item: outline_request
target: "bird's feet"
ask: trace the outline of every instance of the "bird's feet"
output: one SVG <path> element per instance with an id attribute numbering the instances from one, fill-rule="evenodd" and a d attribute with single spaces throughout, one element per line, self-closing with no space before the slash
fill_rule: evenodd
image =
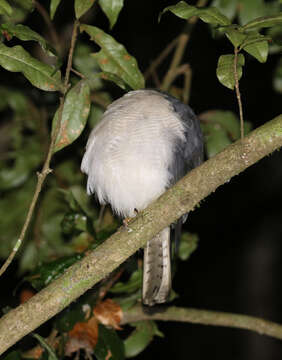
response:
<path id="1" fill-rule="evenodd" d="M 128 217 L 124 219 L 123 220 L 123 225 L 129 233 L 130 231 L 131 233 L 132 229 L 130 229 L 129 225 L 130 221 L 135 217 Z M 135 216 L 138 215 L 138 210 L 135 208 L 134 210 Z"/>

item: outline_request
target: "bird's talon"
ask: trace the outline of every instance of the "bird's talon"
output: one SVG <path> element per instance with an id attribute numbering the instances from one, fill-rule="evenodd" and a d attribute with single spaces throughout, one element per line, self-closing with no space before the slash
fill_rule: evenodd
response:
<path id="1" fill-rule="evenodd" d="M 130 219 L 132 218 L 128 217 L 124 219 L 123 220 L 123 224 L 125 228 L 128 228 L 129 222 L 132 220 Z"/>

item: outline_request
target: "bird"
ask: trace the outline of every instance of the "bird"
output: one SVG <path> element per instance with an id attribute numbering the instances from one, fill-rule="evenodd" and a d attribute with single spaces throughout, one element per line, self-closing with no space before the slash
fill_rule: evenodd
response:
<path id="1" fill-rule="evenodd" d="M 188 172 L 202 163 L 203 159 L 203 137 L 198 119 L 190 107 L 167 93 L 153 89 L 142 89 L 130 91 L 110 104 L 102 116 L 101 120 L 91 131 L 81 165 L 81 170 L 88 175 L 87 184 L 87 194 L 95 194 L 100 204 L 110 204 L 113 211 L 116 215 L 124 219 L 136 216 L 136 212 L 144 209 Z M 171 290 L 171 244 L 172 228 L 175 236 L 179 237 L 182 224 L 188 216 L 184 215 L 177 223 L 165 228 L 152 239 L 148 241 L 144 248 L 143 271 L 142 301 L 144 305 L 151 306 L 168 302 Z"/>

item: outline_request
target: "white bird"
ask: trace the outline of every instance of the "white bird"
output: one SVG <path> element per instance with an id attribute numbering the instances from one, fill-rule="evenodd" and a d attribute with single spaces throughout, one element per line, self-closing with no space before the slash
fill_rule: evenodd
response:
<path id="1" fill-rule="evenodd" d="M 95 193 L 101 204 L 110 204 L 114 212 L 121 217 L 134 217 L 136 210 L 142 210 L 189 171 L 200 164 L 203 158 L 203 139 L 198 120 L 190 107 L 168 94 L 154 90 L 144 89 L 130 92 L 108 106 L 101 120 L 92 131 L 88 140 L 81 166 L 81 170 L 88 175 L 87 190 L 88 194 Z M 144 251 L 143 280 L 143 303 L 150 306 L 167 301 L 171 290 L 171 269 L 170 228 L 167 227 L 146 244 Z M 185 215 L 177 224 L 178 228 L 187 217 Z"/>

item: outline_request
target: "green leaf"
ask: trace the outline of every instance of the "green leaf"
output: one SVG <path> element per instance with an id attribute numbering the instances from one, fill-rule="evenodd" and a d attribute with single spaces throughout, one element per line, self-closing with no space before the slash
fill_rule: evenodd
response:
<path id="1" fill-rule="evenodd" d="M 249 22 L 243 26 L 244 30 L 252 30 L 259 29 L 267 27 L 272 27 L 277 25 L 282 24 L 282 12 L 279 13 L 279 14 L 271 16 L 257 18 Z"/>
<path id="2" fill-rule="evenodd" d="M 91 128 L 94 128 L 100 121 L 101 120 L 104 113 L 104 109 L 102 107 L 98 106 L 92 104 L 91 107 L 88 123 Z M 1 103 L 1 98 L 0 100 L 0 105 Z"/>
<path id="3" fill-rule="evenodd" d="M 3 24 L 0 26 L 0 30 L 3 34 L 3 32 L 8 33 L 10 37 L 14 36 L 21 40 L 26 41 L 35 41 L 39 43 L 43 50 L 47 52 L 48 54 L 52 56 L 56 55 L 56 50 L 51 47 L 43 37 L 28 27 L 20 24 L 15 25 L 11 23 L 5 23 L 7 24 Z"/>
<path id="4" fill-rule="evenodd" d="M 188 5 L 185 1 L 180 1 L 178 4 L 166 7 L 159 16 L 159 19 L 165 12 L 169 11 L 179 17 L 183 19 L 188 19 L 194 16 L 198 16 L 203 21 L 210 24 L 215 25 L 219 25 L 223 26 L 231 24 L 231 21 L 216 8 L 215 7 L 199 8 Z"/>
<path id="5" fill-rule="evenodd" d="M 120 282 L 116 283 L 110 290 L 110 292 L 115 293 L 131 293 L 135 292 L 139 289 L 141 288 L 142 280 L 142 273 L 141 269 L 134 271 L 127 282 L 124 283 Z"/>
<path id="6" fill-rule="evenodd" d="M 81 247 L 83 242 L 84 248 L 88 247 L 90 240 L 92 248 L 99 245 L 100 241 L 98 240 L 96 232 L 93 225 L 93 221 L 97 216 L 93 210 L 93 206 L 91 206 L 90 202 L 85 190 L 82 186 L 78 185 L 76 186 L 72 186 L 67 190 L 60 189 L 60 191 L 64 196 L 64 200 L 66 201 L 69 208 L 65 214 L 61 222 L 61 226 L 63 234 L 67 235 L 70 242 L 70 236 L 75 236 L 72 242 L 72 245 Z M 91 235 L 96 240 L 91 241 Z"/>
<path id="7" fill-rule="evenodd" d="M 182 233 L 180 241 L 178 255 L 180 259 L 184 261 L 188 259 L 195 250 L 197 249 L 199 240 L 198 236 L 197 234 L 185 233 L 187 232 L 183 233 Z"/>
<path id="8" fill-rule="evenodd" d="M 6 258 L 9 254 L 13 247 L 14 243 L 17 239 L 21 230 L 32 196 L 34 192 L 36 178 L 35 176 L 24 183 L 24 186 L 20 187 L 17 191 L 9 191 L 1 194 L 0 209 L 0 216 L 1 220 L 0 225 L 0 254 L 1 258 Z M 15 206 L 11 207 L 11 204 L 18 204 Z M 8 208 L 11 211 L 7 211 Z"/>
<path id="9" fill-rule="evenodd" d="M 274 71 L 273 80 L 273 84 L 274 88 L 277 92 L 282 93 L 282 59 L 281 57 Z"/>
<path id="10" fill-rule="evenodd" d="M 207 124 L 214 125 L 214 126 L 219 127 L 225 130 L 230 138 L 234 141 L 239 139 L 240 137 L 240 123 L 238 118 L 234 113 L 230 111 L 216 110 L 212 110 L 206 112 L 200 115 L 201 122 L 204 128 L 206 123 Z"/>
<path id="11" fill-rule="evenodd" d="M 14 4 L 15 3 L 18 6 L 25 10 L 29 11 L 30 13 L 34 8 L 34 0 L 12 0 Z"/>
<path id="12" fill-rule="evenodd" d="M 99 3 L 102 9 L 108 18 L 110 23 L 110 28 L 112 29 L 116 22 L 120 12 L 123 6 L 124 0 L 99 0 Z"/>
<path id="13" fill-rule="evenodd" d="M 65 214 L 61 225 L 63 234 L 67 235 L 71 235 L 76 232 L 80 233 L 82 231 L 87 231 L 87 217 L 84 215 L 79 213 L 71 212 Z"/>
<path id="14" fill-rule="evenodd" d="M 220 12 L 228 18 L 231 19 L 235 17 L 237 8 L 237 0 L 231 0 L 233 1 L 227 0 L 213 0 L 213 1 L 211 4 L 212 7 L 216 7 Z"/>
<path id="15" fill-rule="evenodd" d="M 62 0 L 51 0 L 50 5 L 50 14 L 51 20 L 53 20 L 54 16 L 59 5 L 61 1 Z"/>
<path id="16" fill-rule="evenodd" d="M 13 351 L 11 352 L 6 356 L 1 360 L 21 360 L 22 358 L 20 352 L 16 351 Z"/>
<path id="17" fill-rule="evenodd" d="M 125 350 L 125 357 L 128 358 L 134 357 L 136 356 L 146 349 L 146 348 L 152 341 L 154 336 L 164 336 L 158 329 L 155 322 L 151 321 L 139 321 L 130 325 L 136 328 L 129 336 L 124 342 Z"/>
<path id="18" fill-rule="evenodd" d="M 59 193 L 56 187 L 57 185 L 53 184 L 50 188 L 41 195 L 40 212 L 40 241 L 38 241 L 38 263 L 45 263 L 50 261 L 50 259 L 57 259 L 61 257 L 68 256 L 74 253 L 74 250 L 71 242 L 66 240 L 63 236 L 61 229 L 61 224 L 64 214 L 69 210 Z M 77 167 L 75 171 L 79 171 Z"/>
<path id="19" fill-rule="evenodd" d="M 32 271 L 34 268 L 35 264 L 37 264 L 38 258 L 38 247 L 37 247 L 35 242 L 30 242 L 25 243 L 23 250 L 19 259 L 19 267 L 20 273 L 22 273 L 28 271 Z"/>
<path id="20" fill-rule="evenodd" d="M 199 15 L 200 19 L 205 22 L 214 25 L 220 25 L 224 26 L 232 24 L 231 23 L 231 21 L 225 16 L 221 13 L 220 12 L 217 8 L 213 7 L 210 7 L 206 9 L 201 9 L 200 8 L 201 12 Z"/>
<path id="21" fill-rule="evenodd" d="M 253 126 L 251 122 L 245 121 L 244 122 L 244 134 L 246 135 L 250 133 L 253 128 Z"/>
<path id="22" fill-rule="evenodd" d="M 245 34 L 241 31 L 237 29 L 231 28 L 223 29 L 227 37 L 231 42 L 234 46 L 235 47 L 239 47 L 243 42 L 247 36 L 246 34 Z"/>
<path id="23" fill-rule="evenodd" d="M 121 79 L 133 89 L 138 89 L 144 87 L 144 80 L 143 76 L 139 70 L 135 58 L 128 54 L 125 48 L 109 35 L 105 33 L 97 27 L 86 25 L 82 25 L 80 30 L 86 32 L 90 35 L 91 39 L 95 41 L 101 48 L 101 50 L 93 55 L 98 61 L 99 65 L 104 72 L 113 74 Z"/>
<path id="24" fill-rule="evenodd" d="M 282 50 L 282 25 L 280 25 L 267 29 L 266 34 L 267 37 L 271 38 L 272 41 L 269 44 L 269 53 L 272 54 L 281 54 Z"/>
<path id="25" fill-rule="evenodd" d="M 177 5 L 172 5 L 167 7 L 161 12 L 159 16 L 159 20 L 164 13 L 168 11 L 172 12 L 175 15 L 183 19 L 188 19 L 194 16 L 198 16 L 198 8 L 195 7 L 187 4 L 186 2 L 182 1 L 181 1 L 176 4 Z"/>
<path id="26" fill-rule="evenodd" d="M 223 55 L 219 58 L 216 72 L 217 76 L 220 83 L 232 90 L 233 90 L 235 86 L 234 67 L 234 60 L 235 56 L 233 55 Z M 245 62 L 245 60 L 243 54 L 238 54 L 237 72 L 238 76 L 239 81 L 242 75 L 242 68 Z"/>
<path id="27" fill-rule="evenodd" d="M 240 138 L 240 124 L 239 120 L 236 115 L 231 112 L 227 111 L 217 110 L 206 112 L 200 115 L 201 122 L 201 126 L 205 137 L 206 143 L 206 149 L 209 158 L 213 156 L 224 149 L 228 145 L 232 142 Z M 247 134 L 249 131 L 249 129 L 245 128 Z"/>
<path id="28" fill-rule="evenodd" d="M 13 114 L 10 117 L 10 124 L 8 130 L 9 147 L 5 153 L 6 161 L 0 161 L 0 190 L 6 190 L 15 188 L 25 182 L 31 173 L 37 169 L 43 158 L 43 152 L 42 139 L 38 136 L 39 120 L 39 113 L 35 111 L 33 106 L 23 92 L 19 92 L 9 88 L 4 87 L 0 87 L 0 109 L 2 110 L 8 106 L 13 110 Z M 14 165 L 10 167 L 9 162 Z M 26 136 L 22 136 L 24 132 Z"/>
<path id="29" fill-rule="evenodd" d="M 238 6 L 237 4 L 239 22 L 241 25 L 245 24 L 251 20 L 252 20 L 265 15 L 266 13 L 266 8 L 264 0 L 254 0 L 256 1 L 250 0 L 238 0 Z"/>
<path id="30" fill-rule="evenodd" d="M 31 283 L 32 286 L 38 291 L 50 284 L 50 283 L 56 279 L 65 272 L 65 270 L 78 261 L 83 258 L 84 254 L 73 254 L 75 255 L 66 256 L 48 263 L 43 264 L 37 267 L 29 276 L 25 277 L 25 280 Z"/>
<path id="31" fill-rule="evenodd" d="M 268 42 L 266 37 L 257 33 L 253 34 L 249 34 L 241 45 L 240 48 L 244 49 L 247 52 L 254 57 L 260 62 L 262 63 L 266 62 L 268 54 Z"/>
<path id="32" fill-rule="evenodd" d="M 132 294 L 124 296 L 117 297 L 115 296 L 114 300 L 119 304 L 123 312 L 128 310 L 138 302 L 140 302 L 141 298 L 141 288 L 140 290 Z"/>
<path id="33" fill-rule="evenodd" d="M 231 140 L 230 140 L 226 131 L 222 128 L 218 126 L 210 124 L 205 124 L 202 128 L 205 135 L 205 141 L 206 151 L 208 158 L 210 158 L 214 156 L 218 153 L 220 152 L 226 147 L 231 144 Z"/>
<path id="34" fill-rule="evenodd" d="M 125 358 L 124 353 L 124 345 L 122 341 L 118 336 L 114 330 L 107 328 L 99 323 L 98 336 L 98 341 L 94 349 L 94 353 L 97 359 L 100 360 L 112 359 L 113 360 L 122 360 Z M 111 355 L 109 358 L 109 353 Z"/>
<path id="35" fill-rule="evenodd" d="M 0 65 L 7 70 L 13 72 L 22 72 L 25 77 L 35 86 L 42 90 L 48 91 L 52 91 L 63 90 L 63 85 L 61 82 L 61 75 L 58 70 L 54 75 L 54 69 L 50 66 L 41 62 L 34 58 L 26 51 L 20 46 L 8 47 L 3 44 L 0 44 Z"/>
<path id="36" fill-rule="evenodd" d="M 0 171 L 0 189 L 5 190 L 12 189 L 20 185 L 25 182 L 32 170 L 35 170 L 42 161 L 42 156 L 41 147 L 39 143 L 34 141 L 31 140 L 23 149 L 17 151 L 17 156 L 14 163 L 14 167 L 3 167 Z"/>
<path id="37" fill-rule="evenodd" d="M 109 72 L 102 72 L 98 75 L 102 78 L 101 79 L 108 81 L 112 81 L 113 82 L 121 88 L 122 89 L 128 91 L 132 89 L 119 77 L 114 74 L 113 74 Z"/>
<path id="38" fill-rule="evenodd" d="M 85 316 L 86 315 L 84 311 L 83 310 L 83 305 L 88 303 L 91 307 L 93 301 L 96 301 L 95 296 L 96 295 L 92 293 L 91 302 L 89 300 L 89 296 L 88 296 L 84 294 L 78 301 L 74 302 L 64 310 L 57 315 L 55 319 L 55 326 L 61 333 L 65 333 L 73 329 L 74 325 L 79 322 L 84 322 L 86 321 Z"/>
<path id="39" fill-rule="evenodd" d="M 86 80 L 82 80 L 77 84 L 67 93 L 63 109 L 61 122 L 59 131 L 55 145 L 54 152 L 58 151 L 62 149 L 70 144 L 79 137 L 84 128 L 89 114 L 90 108 L 90 89 L 88 84 Z M 52 133 L 54 133 L 58 122 L 59 111 L 58 109 L 53 119 L 52 128 Z"/>
<path id="40" fill-rule="evenodd" d="M 10 16 L 12 15 L 13 10 L 12 8 L 6 0 L 0 0 L 0 14 L 2 14 Z"/>
<path id="41" fill-rule="evenodd" d="M 89 199 L 89 197 L 85 191 L 85 189 L 81 184 L 79 185 L 74 185 L 70 186 L 67 190 L 61 189 L 60 188 L 60 192 L 64 194 L 64 199 L 67 203 L 69 207 L 69 209 L 75 212 L 79 212 L 83 213 L 89 217 L 94 219 L 97 214 L 95 216 L 95 213 L 93 209 L 93 205 Z"/>
<path id="42" fill-rule="evenodd" d="M 73 62 L 75 69 L 82 73 L 86 77 L 91 90 L 97 90 L 101 89 L 104 85 L 104 83 L 101 79 L 100 73 L 100 68 L 97 61 L 91 56 L 93 49 L 88 45 L 78 42 L 75 49 L 74 55 Z"/>
<path id="43" fill-rule="evenodd" d="M 91 8 L 94 3 L 95 0 L 75 0 L 75 5 L 74 3 L 75 10 L 75 14 L 77 19 L 78 19 L 87 11 Z"/>

